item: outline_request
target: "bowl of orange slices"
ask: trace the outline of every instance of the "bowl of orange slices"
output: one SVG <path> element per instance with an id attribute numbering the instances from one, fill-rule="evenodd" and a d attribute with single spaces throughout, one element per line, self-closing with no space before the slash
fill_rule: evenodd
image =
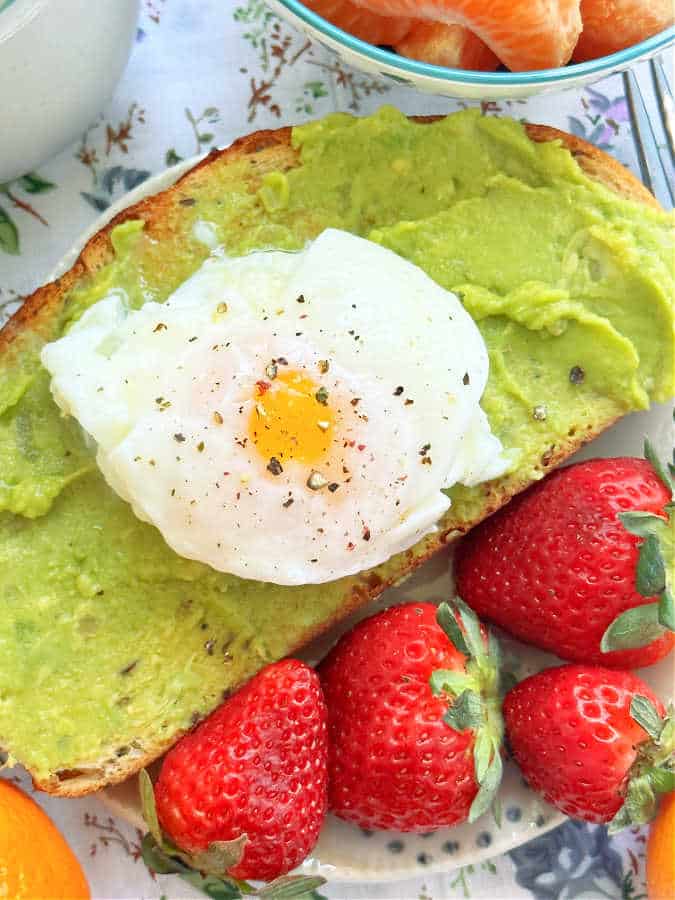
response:
<path id="1" fill-rule="evenodd" d="M 421 91 L 451 97 L 478 100 L 520 99 L 546 91 L 577 89 L 667 50 L 675 41 L 673 0 L 304 0 L 268 0 L 269 7 L 347 63 L 368 73 L 408 85 Z"/>

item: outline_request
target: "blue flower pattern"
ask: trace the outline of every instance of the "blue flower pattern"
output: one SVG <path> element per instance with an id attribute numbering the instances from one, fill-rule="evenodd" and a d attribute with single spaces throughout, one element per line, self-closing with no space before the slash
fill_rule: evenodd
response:
<path id="1" fill-rule="evenodd" d="M 537 900 L 568 900 L 579 897 L 621 897 L 624 877 L 622 858 L 608 836 L 605 828 L 570 820 L 552 831 L 510 852 L 510 857 L 514 865 L 516 883 L 530 891 Z"/>

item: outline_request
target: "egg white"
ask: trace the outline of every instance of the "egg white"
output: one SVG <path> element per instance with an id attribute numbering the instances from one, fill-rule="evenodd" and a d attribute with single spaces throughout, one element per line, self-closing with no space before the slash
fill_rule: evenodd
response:
<path id="1" fill-rule="evenodd" d="M 258 252 L 236 259 L 216 253 L 163 304 L 147 303 L 139 310 L 130 310 L 120 290 L 89 308 L 66 336 L 44 348 L 41 360 L 52 376 L 52 394 L 64 412 L 75 417 L 97 444 L 97 462 L 108 483 L 142 519 L 155 525 L 176 553 L 242 577 L 288 585 L 326 582 L 371 568 L 413 545 L 433 528 L 451 503 L 442 491 L 457 482 L 471 485 L 500 475 L 508 466 L 479 403 L 488 375 L 488 356 L 481 334 L 455 295 L 443 290 L 421 270 L 383 247 L 331 228 L 300 253 Z M 312 465 L 284 458 L 279 473 L 251 439 L 249 423 L 256 410 L 260 382 L 269 383 L 270 364 L 280 359 L 278 366 L 308 374 L 327 394 L 336 429 L 329 451 Z M 326 483 L 313 491 L 307 481 L 317 471 Z"/>

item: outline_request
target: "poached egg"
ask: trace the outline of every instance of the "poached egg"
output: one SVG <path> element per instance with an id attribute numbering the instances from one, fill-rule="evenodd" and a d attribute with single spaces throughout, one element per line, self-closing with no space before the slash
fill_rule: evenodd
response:
<path id="1" fill-rule="evenodd" d="M 479 404 L 488 376 L 488 353 L 476 325 L 456 297 L 392 251 L 345 232 L 328 229 L 301 252 L 263 251 L 233 259 L 217 251 L 162 304 L 151 302 L 132 310 L 123 291 L 115 290 L 87 310 L 64 337 L 44 347 L 41 361 L 51 375 L 52 396 L 66 415 L 74 416 L 97 446 L 97 464 L 111 488 L 134 508 L 135 515 L 155 526 L 175 552 L 236 576 L 287 585 L 327 582 L 371 568 L 404 551 L 431 531 L 451 503 L 443 490 L 458 482 L 470 486 L 504 473 L 508 464 Z"/>

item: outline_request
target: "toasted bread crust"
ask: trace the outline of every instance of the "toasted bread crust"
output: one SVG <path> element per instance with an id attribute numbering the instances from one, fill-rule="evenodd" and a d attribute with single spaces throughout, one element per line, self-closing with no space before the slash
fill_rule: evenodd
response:
<path id="1" fill-rule="evenodd" d="M 259 131 L 239 139 L 225 150 L 212 152 L 165 191 L 145 199 L 117 215 L 88 241 L 72 268 L 59 279 L 36 290 L 0 332 L 0 353 L 19 353 L 26 336 L 39 336 L 49 340 L 50 323 L 59 315 L 68 292 L 82 279 L 96 272 L 113 258 L 110 234 L 113 228 L 130 219 L 144 219 L 146 232 L 160 239 L 166 232 L 167 213 L 179 207 L 180 200 L 189 196 L 196 186 L 209 181 L 213 166 L 226 166 L 244 158 L 256 158 L 256 173 L 291 169 L 299 164 L 299 154 L 291 145 L 292 128 L 288 127 L 275 130 Z M 442 528 L 426 541 L 423 553 L 408 552 L 395 576 L 384 581 L 376 572 L 365 573 L 346 595 L 339 614 L 299 636 L 293 652 L 418 568 L 432 556 L 503 505 L 532 482 L 516 475 L 505 485 L 484 485 L 485 501 L 480 519 L 462 523 L 450 530 Z M 33 778 L 37 788 L 56 795 L 72 797 L 81 796 L 122 781 L 152 762 L 180 738 L 183 732 L 176 732 L 170 738 L 147 747 L 139 747 L 137 752 L 118 760 L 113 757 L 96 766 L 54 773 L 47 779 Z M 535 142 L 558 140 L 570 151 L 586 174 L 625 198 L 659 209 L 659 204 L 647 189 L 622 165 L 594 146 L 579 138 L 547 126 L 525 125 L 528 135 Z M 610 426 L 615 420 L 597 424 L 581 423 L 570 429 L 568 437 L 542 456 L 537 470 L 543 475 Z M 439 117 L 415 117 L 415 122 L 426 123 L 436 121 Z"/>

